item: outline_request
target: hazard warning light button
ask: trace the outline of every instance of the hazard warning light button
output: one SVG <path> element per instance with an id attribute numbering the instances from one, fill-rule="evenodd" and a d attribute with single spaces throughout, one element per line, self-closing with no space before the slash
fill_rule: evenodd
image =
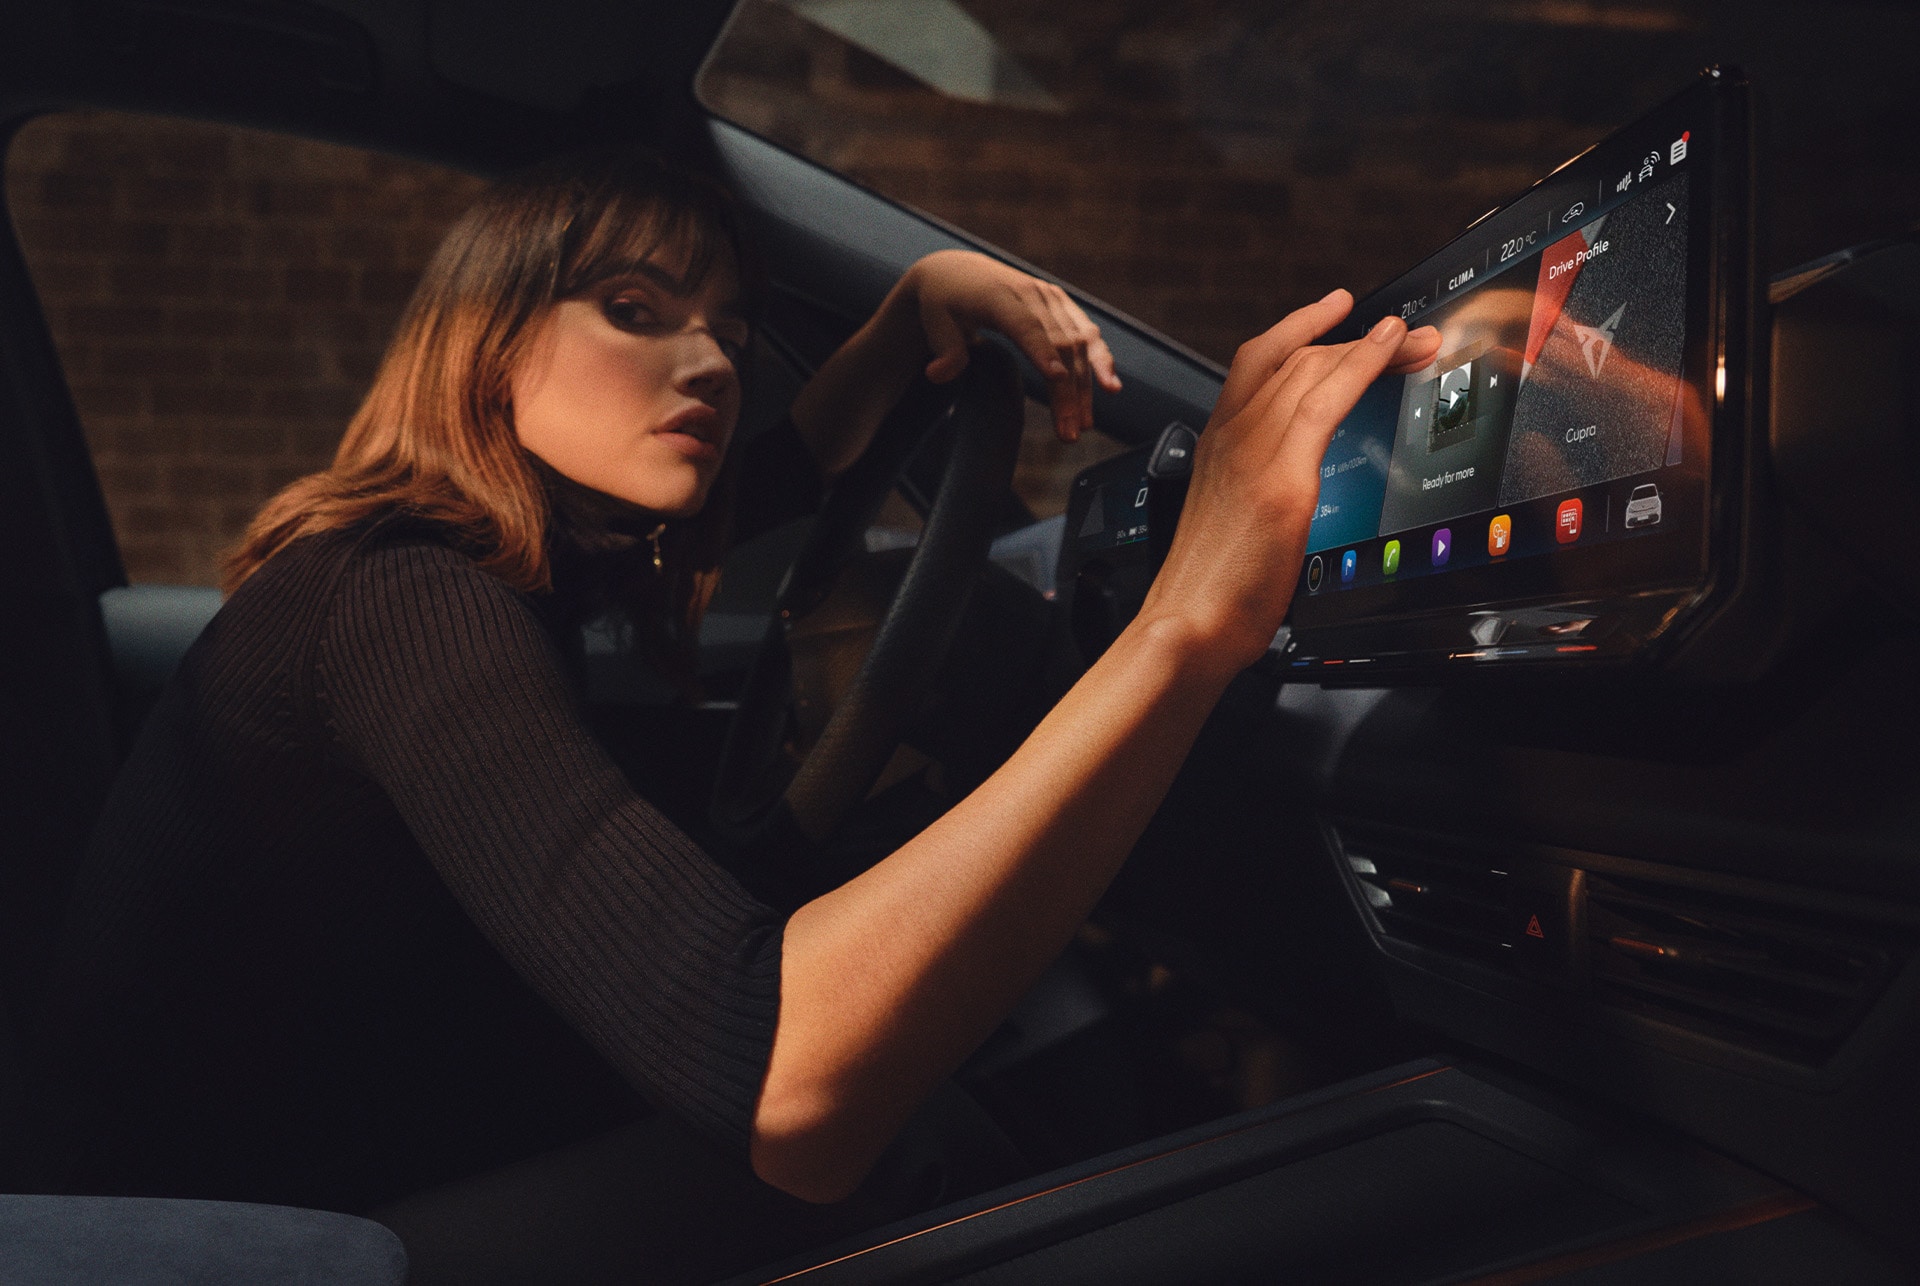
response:
<path id="1" fill-rule="evenodd" d="M 1527 872 L 1516 871 L 1508 890 L 1507 938 L 1519 971 L 1546 980 L 1565 983 L 1574 982 L 1578 950 L 1575 923 L 1580 902 L 1583 872 L 1570 868 L 1544 864 Z"/>

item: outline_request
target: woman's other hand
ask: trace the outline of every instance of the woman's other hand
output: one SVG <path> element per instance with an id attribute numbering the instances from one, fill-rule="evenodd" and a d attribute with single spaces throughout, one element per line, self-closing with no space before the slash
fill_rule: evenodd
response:
<path id="1" fill-rule="evenodd" d="M 1049 380 L 1055 430 L 1064 441 L 1073 441 L 1092 424 L 1093 383 L 1113 393 L 1121 388 L 1112 357 L 1096 326 L 1064 290 L 976 252 L 949 250 L 926 256 L 905 272 L 871 319 L 828 359 L 792 404 L 792 420 L 829 481 L 847 468 L 865 450 L 883 417 L 921 373 L 938 384 L 955 379 L 969 363 L 969 348 L 983 330 L 1006 334 Z"/>
<path id="2" fill-rule="evenodd" d="M 955 379 L 968 365 L 970 348 L 983 330 L 996 330 L 1010 338 L 1048 381 L 1055 431 L 1063 441 L 1073 442 L 1093 424 L 1092 397 L 1094 382 L 1111 394 L 1122 389 L 1111 352 L 1087 314 L 1062 288 L 975 252 L 948 250 L 930 255 L 910 267 L 899 285 L 916 302 L 920 325 L 932 357 L 924 372 L 936 384 Z"/>
<path id="3" fill-rule="evenodd" d="M 1190 629 L 1201 646 L 1218 649 L 1232 668 L 1253 663 L 1268 646 L 1290 603 L 1318 495 L 1320 463 L 1334 431 L 1373 381 L 1385 373 L 1417 371 L 1435 359 L 1441 338 L 1431 326 L 1410 333 L 1399 318 L 1385 317 L 1362 338 L 1342 344 L 1316 347 L 1311 342 L 1345 319 L 1354 303 L 1347 291 L 1339 290 L 1298 311 L 1240 348 L 1198 448 L 1180 527 L 1140 616 L 1144 619 L 1172 617 Z"/>

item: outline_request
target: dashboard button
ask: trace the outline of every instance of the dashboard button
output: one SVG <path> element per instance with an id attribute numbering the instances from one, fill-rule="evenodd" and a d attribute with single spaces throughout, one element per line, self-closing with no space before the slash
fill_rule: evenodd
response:
<path id="1" fill-rule="evenodd" d="M 1530 870 L 1515 870 L 1508 889 L 1507 934 L 1519 971 L 1545 981 L 1566 984 L 1575 981 L 1581 956 L 1578 921 L 1584 898 L 1584 871 L 1544 863 Z"/>
<path id="2" fill-rule="evenodd" d="M 1183 478 L 1191 473 L 1198 436 L 1184 423 L 1176 421 L 1168 424 L 1163 431 L 1151 456 L 1147 471 L 1149 476 L 1154 479 Z"/>

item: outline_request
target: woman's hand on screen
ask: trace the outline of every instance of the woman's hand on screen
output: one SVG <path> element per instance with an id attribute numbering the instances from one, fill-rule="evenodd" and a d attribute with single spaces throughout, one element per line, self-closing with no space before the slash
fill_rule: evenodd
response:
<path id="1" fill-rule="evenodd" d="M 1141 616 L 1172 614 L 1185 622 L 1204 646 L 1219 648 L 1240 664 L 1249 664 L 1263 652 L 1286 615 L 1318 497 L 1320 464 L 1332 435 L 1373 381 L 1388 372 L 1419 370 L 1433 361 L 1441 341 L 1429 326 L 1411 333 L 1395 316 L 1383 319 L 1360 339 L 1324 347 L 1311 343 L 1348 316 L 1353 299 L 1337 290 L 1317 303 L 1298 310 L 1240 348 L 1198 449 L 1180 526 Z"/>

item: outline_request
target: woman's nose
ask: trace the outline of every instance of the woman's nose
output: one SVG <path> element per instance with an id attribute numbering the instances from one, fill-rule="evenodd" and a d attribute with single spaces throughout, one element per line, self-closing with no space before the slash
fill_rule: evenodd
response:
<path id="1" fill-rule="evenodd" d="M 690 391 L 708 394 L 724 390 L 737 381 L 737 372 L 726 350 L 712 333 L 704 327 L 695 327 L 686 332 L 680 373 L 683 386 Z"/>

